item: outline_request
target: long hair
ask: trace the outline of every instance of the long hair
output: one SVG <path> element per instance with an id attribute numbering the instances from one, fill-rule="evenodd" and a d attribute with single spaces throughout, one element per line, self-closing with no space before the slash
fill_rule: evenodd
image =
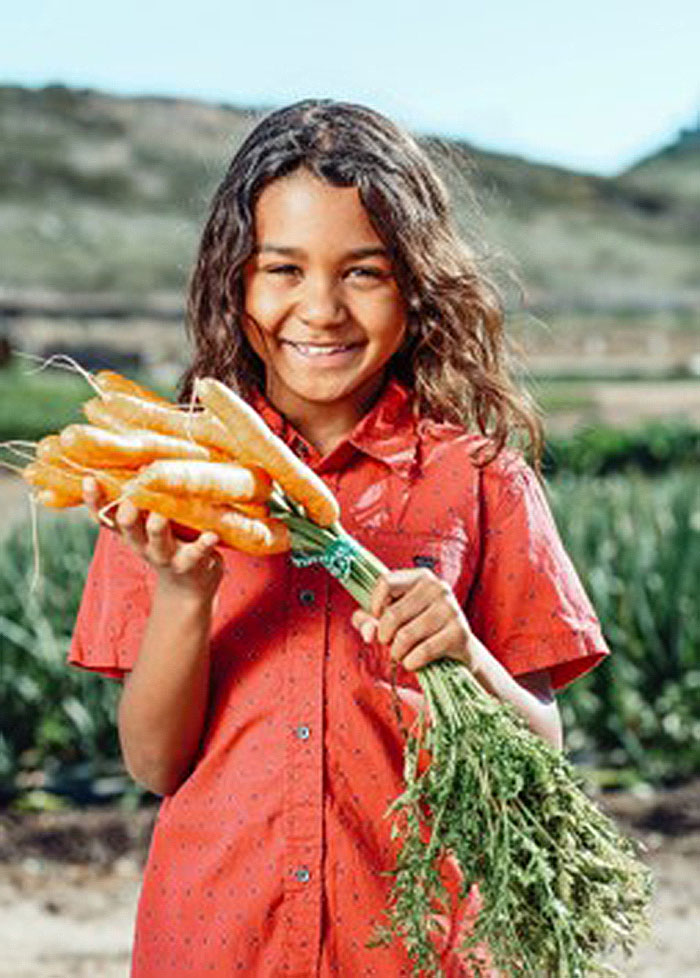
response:
<path id="1" fill-rule="evenodd" d="M 446 190 L 427 154 L 411 136 L 382 115 L 363 106 L 323 99 L 302 101 L 268 115 L 251 132 L 236 153 L 215 195 L 202 236 L 188 292 L 187 323 L 194 347 L 194 360 L 180 382 L 181 397 L 189 398 L 195 376 L 214 375 L 246 397 L 255 388 L 264 390 L 264 366 L 246 340 L 241 324 L 244 316 L 243 267 L 254 251 L 255 205 L 265 186 L 303 167 L 332 186 L 355 187 L 374 227 L 390 253 L 395 274 L 408 311 L 406 337 L 390 364 L 396 376 L 414 391 L 416 411 L 435 419 L 478 429 L 488 440 L 479 464 L 492 460 L 513 435 L 525 434 L 538 469 L 542 450 L 542 427 L 536 407 L 512 377 L 509 342 L 505 334 L 503 304 L 497 288 L 482 271 L 474 254 L 457 231 Z"/>

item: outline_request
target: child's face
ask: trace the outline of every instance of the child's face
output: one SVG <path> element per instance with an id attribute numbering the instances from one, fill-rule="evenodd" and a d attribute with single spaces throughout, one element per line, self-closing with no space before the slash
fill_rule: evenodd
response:
<path id="1" fill-rule="evenodd" d="M 386 248 L 370 222 L 356 188 L 337 188 L 321 181 L 305 170 L 300 170 L 267 186 L 258 199 L 255 216 L 256 250 L 244 269 L 246 336 L 266 367 L 266 393 L 276 407 L 291 417 L 302 417 L 310 423 L 331 411 L 352 421 L 359 419 L 384 380 L 384 367 L 402 342 L 406 327 L 406 311 Z"/>

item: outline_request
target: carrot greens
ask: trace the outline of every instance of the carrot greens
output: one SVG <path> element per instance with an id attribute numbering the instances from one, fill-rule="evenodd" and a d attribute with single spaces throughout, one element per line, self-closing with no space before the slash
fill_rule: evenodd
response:
<path id="1" fill-rule="evenodd" d="M 628 953 L 646 931 L 652 877 L 639 857 L 639 848 L 619 832 L 615 825 L 583 791 L 580 777 L 565 755 L 533 733 L 514 709 L 488 694 L 464 665 L 446 658 L 429 664 L 416 673 L 428 706 L 407 733 L 404 760 L 405 789 L 386 812 L 393 818 L 392 835 L 401 841 L 385 923 L 376 929 L 372 944 L 381 945 L 402 940 L 413 962 L 415 975 L 442 975 L 436 941 L 436 907 L 449 911 L 449 897 L 440 872 L 440 862 L 448 855 L 456 859 L 462 878 L 460 898 L 465 898 L 477 883 L 483 904 L 461 947 L 477 976 L 488 975 L 494 965 L 504 978 L 577 978 L 618 973 L 604 959 L 616 945 Z M 290 528 L 293 560 L 301 565 L 317 561 L 336 577 L 367 611 L 376 580 L 386 568 L 338 525 L 323 529 L 310 523 L 290 501 L 273 496 L 271 511 Z M 419 757 L 426 752 L 432 761 L 422 771 Z"/>

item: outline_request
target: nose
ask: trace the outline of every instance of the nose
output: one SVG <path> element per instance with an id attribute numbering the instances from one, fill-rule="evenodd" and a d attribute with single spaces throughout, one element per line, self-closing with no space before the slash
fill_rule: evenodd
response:
<path id="1" fill-rule="evenodd" d="M 304 282 L 302 291 L 297 304 L 297 313 L 299 317 L 305 324 L 316 327 L 330 325 L 334 325 L 343 321 L 345 312 L 337 282 L 324 276 L 308 276 Z"/>

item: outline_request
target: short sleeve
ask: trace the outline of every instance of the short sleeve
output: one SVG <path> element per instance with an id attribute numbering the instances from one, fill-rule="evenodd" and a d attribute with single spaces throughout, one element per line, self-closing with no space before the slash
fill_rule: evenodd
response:
<path id="1" fill-rule="evenodd" d="M 121 679 L 133 667 L 150 609 L 154 583 L 153 572 L 137 555 L 112 532 L 101 528 L 89 570 L 68 655 L 68 663 L 115 678 Z"/>
<path id="2" fill-rule="evenodd" d="M 596 615 L 560 538 L 543 489 L 534 472 L 516 452 L 506 451 L 482 470 L 480 501 L 480 525 L 481 551 L 475 580 L 465 610 L 473 632 L 513 675 L 549 669 L 553 688 L 559 689 L 598 664 L 609 652 Z"/>

